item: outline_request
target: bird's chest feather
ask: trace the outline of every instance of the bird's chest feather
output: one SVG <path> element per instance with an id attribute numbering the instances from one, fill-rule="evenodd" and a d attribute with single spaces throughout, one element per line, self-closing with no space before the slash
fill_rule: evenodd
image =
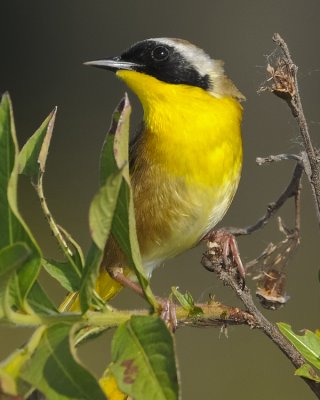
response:
<path id="1" fill-rule="evenodd" d="M 241 116 L 241 108 L 234 99 L 216 99 L 209 95 L 204 98 L 194 98 L 190 105 L 190 96 L 184 96 L 175 102 L 157 101 L 155 107 L 151 104 L 144 106 L 145 116 L 145 128 L 138 140 L 134 151 L 135 157 L 131 174 L 134 193 L 138 234 L 142 255 L 146 263 L 165 259 L 171 257 L 196 244 L 199 239 L 222 218 L 230 204 L 237 187 L 241 171 L 242 153 L 240 128 Z"/>

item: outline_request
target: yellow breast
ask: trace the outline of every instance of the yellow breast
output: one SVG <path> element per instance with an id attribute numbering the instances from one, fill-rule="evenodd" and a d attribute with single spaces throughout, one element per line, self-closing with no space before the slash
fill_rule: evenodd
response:
<path id="1" fill-rule="evenodd" d="M 142 255 L 146 264 L 153 266 L 164 259 L 175 255 L 196 244 L 199 239 L 223 217 L 234 195 L 240 178 L 242 155 L 241 133 L 240 129 L 242 108 L 236 100 L 230 97 L 217 98 L 199 87 L 169 84 L 147 75 L 131 71 L 116 72 L 138 96 L 144 108 L 144 129 L 136 144 L 134 165 L 131 173 L 134 192 L 138 234 Z"/>

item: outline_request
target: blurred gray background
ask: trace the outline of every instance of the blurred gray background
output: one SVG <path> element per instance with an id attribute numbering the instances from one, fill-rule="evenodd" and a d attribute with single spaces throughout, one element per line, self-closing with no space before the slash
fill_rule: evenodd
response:
<path id="1" fill-rule="evenodd" d="M 229 1 L 197 0 L 130 1 L 74 0 L 62 1 L 32 0 L 26 1 L 2 0 L 0 6 L 1 23 L 0 92 L 9 91 L 12 97 L 19 141 L 22 146 L 56 104 L 59 109 L 45 177 L 45 190 L 49 206 L 56 219 L 86 248 L 89 242 L 87 215 L 90 202 L 98 186 L 99 152 L 110 121 L 111 113 L 126 89 L 111 73 L 83 67 L 82 62 L 117 54 L 134 42 L 149 37 L 182 37 L 202 47 L 214 58 L 225 60 L 227 72 L 247 98 L 243 127 L 244 151 L 244 168 L 239 191 L 222 225 L 243 226 L 253 222 L 264 213 L 268 202 L 274 200 L 290 179 L 293 164 L 288 162 L 259 167 L 255 163 L 256 156 L 298 151 L 300 147 L 297 127 L 288 108 L 281 100 L 270 94 L 257 95 L 256 91 L 265 78 L 266 56 L 273 52 L 274 45 L 271 39 L 274 32 L 280 32 L 288 43 L 299 69 L 300 88 L 307 118 L 315 141 L 319 135 L 320 123 L 319 105 L 320 63 L 319 43 L 320 29 L 320 4 L 318 0 Z M 217 328 L 203 329 L 184 328 L 177 331 L 176 338 L 184 400 L 197 399 L 312 399 L 313 395 L 302 381 L 293 375 L 293 367 L 274 345 L 261 333 L 245 327 L 230 327 L 227 338 Z M 270 320 L 289 322 L 297 331 L 304 328 L 315 329 L 319 327 L 319 234 L 309 187 L 305 181 L 303 196 L 302 243 L 288 267 L 288 293 L 291 298 L 285 308 L 275 312 L 263 311 Z M 234 295 L 199 264 L 203 249 L 201 245 L 160 268 L 153 274 L 152 285 L 154 292 L 165 297 L 173 286 L 179 286 L 181 291 L 189 290 L 197 301 L 206 301 L 210 292 L 219 300 L 230 305 L 240 305 Z M 20 207 L 48 257 L 61 257 L 42 215 L 35 195 L 27 182 L 22 178 L 20 192 Z M 111 332 L 85 346 L 79 351 L 82 361 L 98 376 L 108 362 Z M 243 260 L 247 261 L 259 254 L 269 241 L 280 239 L 274 220 L 266 229 L 250 237 L 242 238 L 239 243 Z M 0 329 L 1 359 L 29 336 L 30 330 Z M 114 302 L 119 307 L 141 307 L 144 303 L 125 290 Z M 41 279 L 57 303 L 64 297 L 64 292 L 45 275 Z M 129 93 L 134 106 L 133 127 L 142 114 L 138 103 Z M 288 204 L 281 213 L 289 225 L 292 220 L 292 204 Z"/>

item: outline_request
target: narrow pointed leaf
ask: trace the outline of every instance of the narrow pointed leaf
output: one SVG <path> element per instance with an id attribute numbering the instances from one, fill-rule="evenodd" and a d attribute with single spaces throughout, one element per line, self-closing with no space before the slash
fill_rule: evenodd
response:
<path id="1" fill-rule="evenodd" d="M 74 262 L 77 267 L 76 269 L 81 272 L 85 264 L 85 261 L 83 253 L 81 247 L 71 235 L 68 231 L 59 225 L 58 227 L 60 231 L 64 237 L 69 246 L 72 250 L 73 254 L 72 258 Z"/>
<path id="2" fill-rule="evenodd" d="M 311 331 L 307 330 L 304 331 L 304 335 L 298 335 L 293 332 L 290 325 L 285 323 L 277 323 L 278 326 L 281 332 L 296 348 L 303 356 L 305 359 L 317 368 L 320 369 L 320 337 L 316 334 Z"/>
<path id="3" fill-rule="evenodd" d="M 133 198 L 130 184 L 128 147 L 129 139 L 129 121 L 131 109 L 127 95 L 120 103 L 113 116 L 111 127 L 105 140 L 101 154 L 100 167 L 100 181 L 102 186 L 93 201 L 90 210 L 90 229 L 94 244 L 90 247 L 95 255 L 92 263 L 87 263 L 83 277 L 80 296 L 81 307 L 83 312 L 88 309 L 92 298 L 102 256 L 97 250 L 103 251 L 110 232 L 110 223 L 112 234 L 127 257 L 129 267 L 134 269 L 147 298 L 154 308 L 157 307 L 157 303 L 150 289 L 148 281 L 144 273 L 136 232 L 134 213 Z"/>
<path id="4" fill-rule="evenodd" d="M 124 98 L 120 103 L 118 107 L 118 121 L 116 130 L 111 130 L 110 134 L 114 136 L 114 147 L 113 152 L 116 163 L 119 169 L 122 169 L 122 174 L 124 179 L 122 183 L 112 228 L 112 232 L 128 259 L 131 268 L 133 268 L 139 281 L 150 304 L 156 309 L 157 303 L 151 291 L 148 280 L 145 274 L 142 263 L 138 241 L 136 231 L 136 227 L 134 211 L 133 196 L 130 183 L 129 170 L 129 122 L 131 111 L 129 100 L 126 94 Z"/>
<path id="5" fill-rule="evenodd" d="M 18 163 L 19 169 L 19 173 L 28 176 L 35 184 L 38 181 L 40 174 L 44 172 L 46 160 L 50 143 L 55 120 L 56 114 L 56 107 L 49 116 L 48 116 L 37 130 L 26 143 L 21 151 L 19 155 Z"/>
<path id="6" fill-rule="evenodd" d="M 146 317 L 134 316 L 126 323 L 119 327 L 114 336 L 112 343 L 112 363 L 109 368 L 116 379 L 120 390 L 137 399 L 160 400 L 172 400 L 179 399 L 179 391 L 178 378 L 174 350 L 173 338 L 164 323 L 159 317 L 151 316 Z"/>
<path id="7" fill-rule="evenodd" d="M 99 382 L 101 387 L 109 400 L 126 400 L 128 399 L 128 395 L 120 391 L 120 390 L 114 377 L 109 368 L 107 368 L 104 372 L 103 376 L 99 379 Z"/>
<path id="8" fill-rule="evenodd" d="M 171 289 L 173 294 L 179 302 L 182 307 L 189 313 L 189 317 L 194 317 L 199 316 L 203 314 L 203 310 L 199 307 L 195 305 L 194 300 L 190 292 L 186 291 L 186 293 L 182 294 L 176 287 L 172 287 Z"/>
<path id="9" fill-rule="evenodd" d="M 11 280 L 17 270 L 19 269 L 27 262 L 31 255 L 30 249 L 23 243 L 18 243 L 5 247 L 0 250 L 0 318 L 5 315 L 5 309 L 11 308 L 12 304 L 9 304 L 10 300 L 9 293 Z"/>
<path id="10" fill-rule="evenodd" d="M 136 231 L 136 226 L 134 212 L 133 198 L 131 188 L 127 181 L 123 180 L 121 186 L 116 209 L 113 221 L 112 232 L 117 241 L 127 257 L 129 266 L 134 270 L 140 284 L 143 289 L 147 299 L 154 309 L 158 307 L 157 302 L 150 288 L 148 278 L 147 280 L 143 266 Z"/>
<path id="11" fill-rule="evenodd" d="M 40 268 L 40 250 L 28 227 L 25 223 L 18 210 L 17 199 L 18 163 L 17 164 L 18 151 L 18 147 L 15 130 L 12 107 L 9 95 L 5 94 L 2 98 L 0 106 L 0 222 L 0 248 L 17 242 L 25 242 L 30 249 L 33 255 L 29 262 L 25 263 L 23 268 L 19 269 L 16 291 L 19 295 L 16 299 L 17 305 L 23 308 L 23 304 L 19 304 L 20 300 L 23 301 L 37 278 Z"/>
<path id="12" fill-rule="evenodd" d="M 34 311 L 40 314 L 49 315 L 53 315 L 58 313 L 58 310 L 49 298 L 38 281 L 36 281 L 34 285 L 32 287 L 28 295 L 28 302 Z"/>
<path id="13" fill-rule="evenodd" d="M 294 372 L 296 376 L 301 376 L 315 381 L 319 383 L 320 383 L 320 377 L 309 364 L 304 364 Z"/>
<path id="14" fill-rule="evenodd" d="M 96 281 L 98 277 L 100 264 L 102 260 L 102 251 L 98 248 L 94 242 L 92 242 L 89 251 L 84 270 L 82 277 L 80 291 L 80 303 L 81 311 L 84 313 L 92 306 Z"/>
<path id="15" fill-rule="evenodd" d="M 106 136 L 101 152 L 100 159 L 100 186 L 103 186 L 106 182 L 107 178 L 113 173 L 118 170 L 116 162 L 114 156 L 113 152 L 114 142 L 114 135 L 109 131 Z M 116 123 L 119 119 L 119 117 L 115 117 L 119 114 L 119 110 L 115 110 L 112 118 L 112 124 L 110 129 L 116 129 L 112 127 L 114 127 Z"/>
<path id="16" fill-rule="evenodd" d="M 130 132 L 129 127 L 131 111 L 131 106 L 127 94 L 123 98 L 118 107 L 116 117 L 118 117 L 118 121 L 115 130 L 111 130 L 110 134 L 115 136 L 114 137 L 113 152 L 116 164 L 119 170 L 123 169 L 123 175 L 129 183 L 129 142 Z"/>
<path id="17" fill-rule="evenodd" d="M 0 379 L 3 378 L 6 385 L 1 387 L 6 395 L 21 395 L 26 394 L 30 387 L 27 383 L 21 380 L 20 375 L 21 371 L 25 364 L 30 360 L 40 341 L 45 328 L 42 326 L 36 330 L 29 340 L 26 345 L 16 350 L 5 360 L 0 364 Z"/>
<path id="18" fill-rule="evenodd" d="M 39 390 L 50 400 L 104 400 L 106 399 L 97 381 L 80 363 L 76 357 L 74 348 L 70 343 L 70 337 L 71 325 L 62 323 L 49 326 L 43 334 L 40 342 L 30 361 L 26 363 L 21 373 L 21 377 Z"/>
<path id="19" fill-rule="evenodd" d="M 53 260 L 42 260 L 42 264 L 44 268 L 48 273 L 50 275 L 59 282 L 61 286 L 68 290 L 70 292 L 77 292 L 80 288 L 81 276 L 78 271 L 75 271 L 69 263 L 68 261 L 64 262 Z"/>
<path id="20" fill-rule="evenodd" d="M 68 233 L 62 228 L 57 225 L 48 209 L 43 192 L 43 182 L 42 178 L 45 171 L 46 162 L 56 116 L 57 109 L 56 107 L 26 143 L 20 153 L 18 159 L 19 172 L 29 177 L 31 181 L 36 189 L 41 204 L 44 212 L 48 220 L 51 229 L 67 259 L 68 268 L 68 272 L 70 276 L 78 277 L 78 283 L 77 287 L 79 288 L 79 282 L 83 265 L 83 255 L 80 247 Z M 68 247 L 70 242 L 73 250 Z"/>
<path id="21" fill-rule="evenodd" d="M 15 270 L 19 268 L 23 263 L 27 261 L 31 254 L 31 252 L 27 245 L 23 243 L 16 243 L 5 247 L 0 250 L 0 281 L 3 281 L 4 277 L 9 273 L 10 274 Z"/>
<path id="22" fill-rule="evenodd" d="M 105 184 L 101 187 L 91 203 L 89 214 L 89 222 L 91 234 L 94 241 L 100 250 L 103 251 L 110 232 L 113 218 L 117 203 L 122 178 L 121 171 L 108 177 Z"/>
<path id="23" fill-rule="evenodd" d="M 18 147 L 15 130 L 12 107 L 9 95 L 5 94 L 1 99 L 0 108 L 0 222 L 0 248 L 13 243 L 16 238 L 16 234 L 19 229 L 19 224 L 10 208 L 7 196 L 7 190 L 11 174 L 14 167 L 15 161 L 18 151 Z"/>
<path id="24" fill-rule="evenodd" d="M 42 260 L 42 264 L 46 271 L 55 279 L 59 282 L 61 286 L 68 290 L 70 292 L 74 292 L 79 290 L 81 281 L 81 276 L 79 272 L 74 270 L 71 265 L 67 262 L 61 262 L 53 260 Z"/>
<path id="25" fill-rule="evenodd" d="M 95 293 L 96 281 L 98 277 L 103 256 L 103 251 L 111 229 L 120 189 L 122 182 L 122 172 L 123 168 L 118 169 L 114 154 L 114 137 L 115 133 L 119 127 L 119 121 L 121 117 L 123 109 L 123 103 L 120 104 L 113 114 L 111 126 L 104 142 L 100 158 L 100 183 L 101 187 L 91 203 L 89 215 L 89 224 L 92 241 L 88 255 L 86 258 L 85 267 L 82 278 L 80 294 L 80 301 L 82 313 L 87 311 L 92 304 L 95 297 Z"/>
<path id="26" fill-rule="evenodd" d="M 114 212 L 117 202 L 119 190 L 122 179 L 121 173 L 118 172 L 116 175 L 109 176 L 105 184 L 100 189 L 94 198 L 90 206 L 89 219 L 90 229 L 93 240 L 90 251 L 90 257 L 87 257 L 87 260 L 82 279 L 80 294 L 80 300 L 81 308 L 84 313 L 92 304 L 96 282 L 98 276 L 104 248 L 110 233 Z"/>

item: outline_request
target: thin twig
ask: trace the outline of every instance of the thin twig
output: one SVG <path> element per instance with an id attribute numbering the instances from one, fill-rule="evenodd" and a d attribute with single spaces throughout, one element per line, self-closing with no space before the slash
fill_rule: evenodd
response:
<path id="1" fill-rule="evenodd" d="M 270 155 L 266 157 L 258 157 L 256 158 L 256 162 L 258 165 L 262 165 L 266 163 L 277 162 L 287 160 L 302 161 L 302 159 L 301 155 L 293 154 L 279 154 L 277 155 Z"/>
<path id="2" fill-rule="evenodd" d="M 302 181 L 302 177 L 300 177 L 300 179 L 298 183 L 298 186 L 296 191 L 294 201 L 295 199 L 295 231 L 298 235 L 300 238 L 301 226 L 301 201 Z"/>
<path id="3" fill-rule="evenodd" d="M 302 175 L 296 184 L 296 190 L 294 194 L 295 208 L 295 221 L 293 229 L 288 229 L 284 224 L 280 216 L 278 219 L 279 230 L 284 234 L 285 238 L 276 244 L 269 243 L 260 255 L 254 259 L 246 263 L 245 268 L 246 272 L 253 267 L 258 265 L 262 265 L 262 274 L 265 278 L 272 270 L 273 272 L 276 265 L 278 273 L 282 273 L 284 268 L 288 262 L 290 256 L 292 256 L 293 252 L 300 243 L 301 208 Z M 259 275 L 254 277 L 253 279 L 261 279 L 261 271 Z M 288 297 L 284 296 L 281 298 L 285 299 Z M 272 272 L 271 275 L 275 275 Z"/>
<path id="4" fill-rule="evenodd" d="M 302 162 L 298 162 L 294 170 L 292 178 L 285 190 L 284 190 L 276 201 L 268 204 L 266 213 L 254 224 L 243 228 L 229 227 L 224 229 L 236 236 L 247 235 L 252 233 L 260 229 L 266 225 L 270 219 L 283 205 L 288 199 L 296 195 L 300 187 L 302 174 L 304 170 Z"/>

